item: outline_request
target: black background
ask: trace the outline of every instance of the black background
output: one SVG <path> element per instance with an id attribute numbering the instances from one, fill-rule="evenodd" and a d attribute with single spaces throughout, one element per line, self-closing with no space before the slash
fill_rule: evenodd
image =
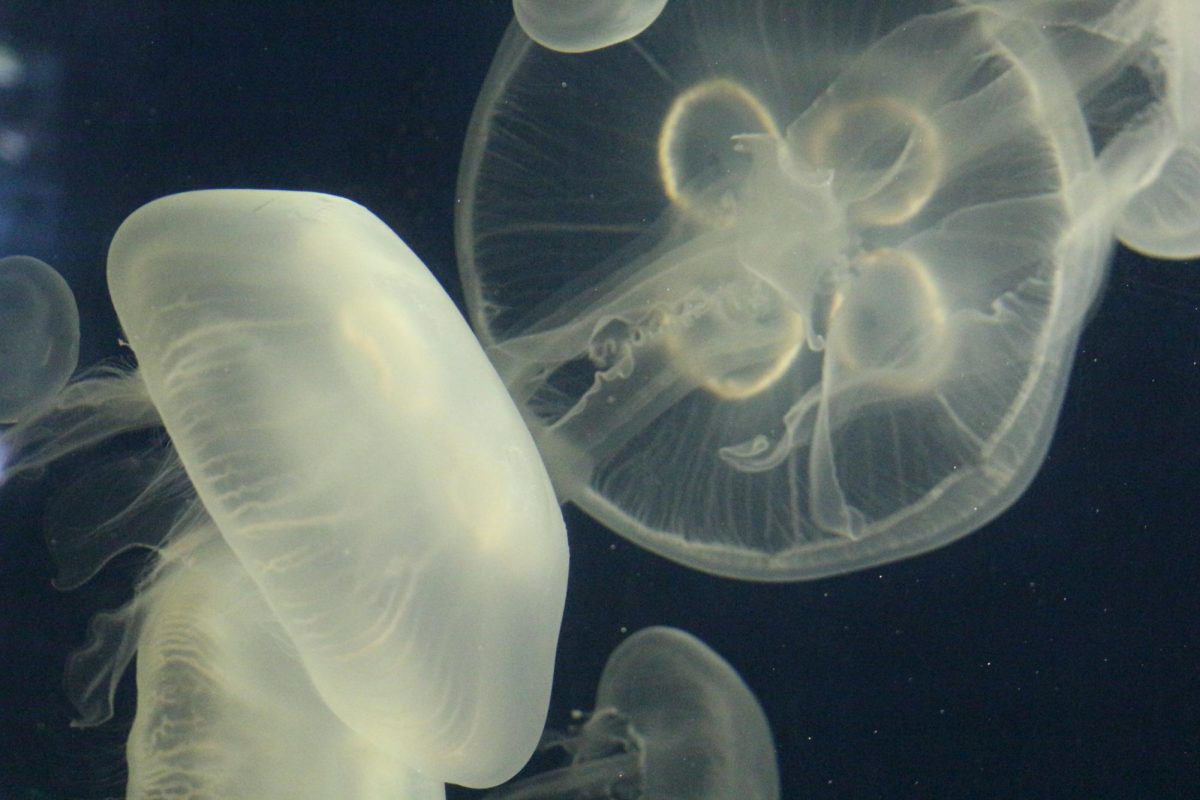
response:
<path id="1" fill-rule="evenodd" d="M 1200 263 L 1157 263 L 1119 249 L 1107 289 L 1085 332 L 1049 457 L 1026 495 L 987 528 L 932 554 L 848 576 L 800 584 L 758 585 L 718 579 L 677 567 L 615 537 L 573 509 L 566 510 L 572 550 L 571 580 L 549 725 L 563 727 L 572 708 L 587 709 L 605 657 L 626 633 L 651 624 L 675 624 L 696 634 L 731 661 L 762 700 L 776 735 L 784 798 L 1200 798 L 1200 495 Z M 461 145 L 475 97 L 512 10 L 505 0 L 379 0 L 358 2 L 24 1 L 0 4 L 0 37 L 28 60 L 37 86 L 2 96 L 0 123 L 29 134 L 34 145 L 23 164 L 0 171 L 1 255 L 26 251 L 60 268 L 81 301 L 84 365 L 116 354 L 118 332 L 103 281 L 106 244 L 124 217 L 160 195 L 191 189 L 234 186 L 317 190 L 350 197 L 371 209 L 399 233 L 459 300 L 452 245 L 454 187 Z M 0 799 L 123 796 L 122 743 L 135 698 L 128 680 L 119 695 L 123 718 L 96 730 L 74 731 L 60 679 L 66 655 L 81 643 L 91 614 L 124 601 L 140 556 L 126 556 L 75 593 L 58 593 L 38 531 L 39 497 L 8 491 L 0 503 Z"/>

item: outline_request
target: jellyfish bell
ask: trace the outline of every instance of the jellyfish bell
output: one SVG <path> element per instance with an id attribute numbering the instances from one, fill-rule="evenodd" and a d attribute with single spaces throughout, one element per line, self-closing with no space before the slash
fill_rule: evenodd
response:
<path id="1" fill-rule="evenodd" d="M 764 712 L 748 686 L 732 666 L 695 636 L 676 628 L 657 626 L 639 630 L 612 652 L 597 688 L 596 708 L 614 711 L 626 720 L 642 753 L 642 791 L 649 796 L 705 798 L 754 798 L 768 800 L 779 797 L 779 779 L 773 737 Z"/>
<path id="2" fill-rule="evenodd" d="M 53 398 L 63 387 L 77 366 L 80 335 L 78 310 L 74 296 L 65 280 L 49 264 L 28 256 L 11 256 L 0 260 L 0 404 L 0 424 L 14 422 L 27 412 Z"/>
<path id="3" fill-rule="evenodd" d="M 565 585 L 565 533 L 551 487 L 519 416 L 455 307 L 414 254 L 379 220 L 351 201 L 301 192 L 213 191 L 172 196 L 144 206 L 120 226 L 110 250 L 109 279 L 115 307 L 138 360 L 139 372 L 203 504 L 287 631 L 318 692 L 339 718 L 386 753 L 402 758 L 438 780 L 474 785 L 494 785 L 519 768 L 535 744 L 545 711 Z"/>
<path id="4" fill-rule="evenodd" d="M 539 456 L 519 413 L 455 307 L 415 255 L 376 216 L 348 200 L 310 193 L 230 190 L 179 194 L 145 205 L 122 224 L 109 251 L 109 282 L 113 301 L 138 363 L 136 372 L 115 366 L 86 373 L 0 439 L 12 459 L 11 472 L 28 471 L 133 431 L 164 428 L 171 442 L 128 470 L 108 463 L 101 475 L 121 475 L 121 496 L 134 498 L 96 527 L 60 524 L 51 542 L 67 586 L 83 582 L 117 552 L 141 544 L 162 553 L 129 613 L 117 616 L 71 671 L 84 725 L 111 717 L 115 684 L 136 647 L 156 658 L 175 628 L 193 637 L 217 636 L 221 675 L 241 676 L 221 699 L 215 682 L 183 707 L 197 735 L 246 723 L 254 700 L 271 719 L 298 721 L 264 685 L 247 686 L 257 660 L 268 683 L 273 663 L 286 658 L 337 727 L 330 740 L 294 733 L 303 743 L 365 758 L 363 770 L 391 786 L 396 763 L 428 782 L 492 786 L 513 775 L 533 751 L 543 724 L 565 591 L 567 551 L 561 512 Z M 199 586 L 218 568 L 271 617 L 241 625 L 220 620 L 223 599 Z M 131 740 L 131 757 L 170 770 L 179 742 L 150 753 L 160 735 Z M 169 693 L 161 673 L 141 671 L 138 686 L 146 689 L 147 719 L 176 711 L 155 705 Z M 255 650 L 244 643 L 268 629 L 281 649 Z M 288 729 L 271 739 L 247 733 L 239 740 L 286 747 Z M 169 609 L 176 622 L 157 627 L 142 624 Z M 215 532 L 221 536 L 217 550 L 200 546 Z M 204 667 L 186 665 L 177 682 Z M 146 789 L 131 783 L 130 797 Z"/>
<path id="5" fill-rule="evenodd" d="M 1092 202 L 1105 191 L 1075 86 L 1037 26 L 992 9 L 937 2 L 859 3 L 834 19 L 816 2 L 737 5 L 711 0 L 676 0 L 634 41 L 574 59 L 535 46 L 514 26 L 502 44 L 476 109 L 461 168 L 457 228 L 460 269 L 473 324 L 530 425 L 560 494 L 612 529 L 664 556 L 713 573 L 759 580 L 803 579 L 858 569 L 932 549 L 976 529 L 1006 508 L 1031 480 L 1047 449 L 1080 327 L 1100 285 L 1111 243 L 1111 213 Z"/>
<path id="6" fill-rule="evenodd" d="M 766 716 L 752 692 L 732 666 L 695 636 L 676 628 L 657 626 L 636 631 L 614 650 L 606 663 L 597 690 L 595 708 L 581 727 L 565 733 L 547 731 L 542 749 L 561 748 L 573 757 L 568 766 L 516 781 L 489 794 L 490 800 L 534 800 L 538 798 L 645 797 L 703 800 L 777 800 L 780 790 L 774 742 Z"/>
<path id="7" fill-rule="evenodd" d="M 530 38 L 547 48 L 561 52 L 578 53 L 600 49 L 635 37 L 652 24 L 665 7 L 667 0 L 512 0 L 516 21 Z"/>

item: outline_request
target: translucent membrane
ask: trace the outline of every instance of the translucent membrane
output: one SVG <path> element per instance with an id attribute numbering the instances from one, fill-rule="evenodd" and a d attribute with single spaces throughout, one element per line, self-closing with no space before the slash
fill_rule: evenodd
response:
<path id="1" fill-rule="evenodd" d="M 1082 321 L 1103 279 L 1117 204 L 1095 201 L 1111 196 L 1073 80 L 1042 25 L 991 9 L 922 1 L 828 3 L 673 0 L 655 23 L 631 43 L 568 57 L 535 46 L 514 26 L 501 46 L 476 110 L 461 168 L 457 232 L 461 272 L 474 325 L 535 435 L 562 500 L 576 503 L 611 529 L 671 559 L 714 573 L 757 580 L 803 579 L 853 570 L 930 550 L 979 528 L 1013 502 L 1033 477 L 1049 444 Z"/>

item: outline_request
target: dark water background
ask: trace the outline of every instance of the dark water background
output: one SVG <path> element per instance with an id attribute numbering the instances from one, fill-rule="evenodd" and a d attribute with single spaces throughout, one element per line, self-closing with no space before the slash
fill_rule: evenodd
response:
<path id="1" fill-rule="evenodd" d="M 773 725 L 786 798 L 1200 798 L 1200 263 L 1157 263 L 1120 250 L 1104 297 L 1084 335 L 1050 456 L 1026 496 L 987 528 L 935 553 L 857 574 L 795 585 L 753 585 L 696 574 L 641 551 L 568 509 L 573 566 L 549 724 L 563 726 L 572 708 L 588 708 L 605 657 L 626 633 L 651 624 L 672 624 L 693 632 L 732 662 L 759 696 Z M 62 271 L 81 301 L 84 365 L 117 354 L 117 328 L 104 285 L 104 255 L 111 235 L 129 213 L 152 198 L 188 189 L 231 187 L 307 189 L 347 196 L 370 208 L 401 235 L 459 299 L 451 233 L 457 159 L 476 93 L 512 11 L 507 0 L 384 0 L 335 2 L 229 2 L 201 0 L 4 0 L 0 5 L 0 37 L 26 60 L 28 84 L 0 95 L 0 126 L 28 133 L 31 149 L 17 164 L 0 162 L 0 255 L 22 252 L 41 257 Z M 91 614 L 123 602 L 140 556 L 125 556 L 83 590 L 60 594 L 49 585 L 54 571 L 38 535 L 42 498 L 8 492 L 0 505 L 0 799 L 122 797 L 122 745 L 135 698 L 128 681 L 119 695 L 123 718 L 99 730 L 73 731 L 61 680 L 64 659 L 82 640 Z"/>

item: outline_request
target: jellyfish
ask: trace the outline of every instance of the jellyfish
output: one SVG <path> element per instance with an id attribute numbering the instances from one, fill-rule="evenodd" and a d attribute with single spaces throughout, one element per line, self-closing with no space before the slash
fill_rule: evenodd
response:
<path id="1" fill-rule="evenodd" d="M 456 231 L 460 269 L 472 323 L 530 426 L 560 495 L 618 533 L 670 559 L 711 573 L 753 580 L 797 580 L 851 571 L 928 551 L 976 530 L 1013 503 L 1032 479 L 1049 445 L 1081 326 L 1100 286 L 1113 240 L 1105 186 L 1074 85 L 1038 27 L 990 9 L 935 2 L 851 2 L 834 14 L 818 2 L 674 0 L 653 26 L 627 44 L 569 58 L 534 46 L 517 25 L 507 31 L 477 104 L 461 166 Z"/>
<path id="2" fill-rule="evenodd" d="M 113 677 L 112 654 L 105 648 L 118 636 L 124 662 L 137 650 L 138 709 L 127 744 L 129 798 L 202 796 L 239 800 L 266 798 L 309 800 L 343 797 L 359 800 L 439 800 L 445 796 L 442 784 L 383 754 L 334 715 L 317 693 L 264 597 L 209 520 L 163 548 L 136 599 L 118 612 L 101 614 L 93 621 L 93 643 L 73 657 L 68 673 L 69 684 L 88 702 L 87 693 L 106 691 L 107 684 L 96 676 Z"/>
<path id="3" fill-rule="evenodd" d="M 661 13 L 667 0 L 513 0 L 516 21 L 530 38 L 549 49 L 562 52 L 575 53 L 596 50 L 633 38 L 650 26 Z"/>
<path id="4" fill-rule="evenodd" d="M 121 548 L 150 544 L 163 553 L 129 608 L 97 627 L 69 682 L 84 726 L 110 718 L 115 684 L 136 649 L 141 700 L 128 750 L 132 776 L 195 782 L 211 752 L 239 749 L 258 787 L 292 785 L 266 772 L 323 746 L 366 763 L 355 775 L 382 775 L 380 787 L 395 785 L 397 764 L 436 784 L 496 785 L 516 773 L 534 749 L 544 721 L 566 580 L 566 534 L 551 485 L 520 416 L 454 305 L 417 258 L 380 220 L 349 200 L 310 193 L 222 190 L 169 196 L 139 209 L 118 230 L 109 253 L 109 284 L 115 307 L 138 363 L 136 371 L 107 368 L 69 384 L 47 411 L 4 435 L 25 470 L 127 432 L 162 426 L 171 441 L 128 506 L 91 532 L 63 524 L 50 543 L 72 584 L 85 579 Z M 211 738 L 245 727 L 258 714 L 297 725 L 341 721 L 329 740 L 299 731 L 244 732 L 226 745 Z M 175 512 L 156 542 L 138 516 L 160 519 L 164 503 Z M 182 742 L 159 731 L 180 716 L 188 720 Z M 309 687 L 305 705 L 290 706 L 292 685 Z M 245 619 L 227 620 L 230 598 L 247 607 Z M 221 765 L 213 763 L 206 785 L 218 797 Z M 301 744 L 295 756 L 273 753 L 295 735 Z M 130 784 L 131 798 L 151 794 L 148 784 Z M 217 573 L 232 589 L 206 589 Z M 306 762 L 317 769 L 333 755 Z"/>
<path id="5" fill-rule="evenodd" d="M 62 389 L 77 365 L 80 334 L 78 310 L 74 296 L 65 280 L 50 265 L 30 256 L 11 256 L 0 260 L 0 375 L 0 423 L 13 422 L 32 409 L 48 401 Z"/>
<path id="6" fill-rule="evenodd" d="M 580 727 L 566 733 L 547 732 L 542 749 L 560 748 L 571 755 L 570 765 L 514 782 L 488 794 L 489 800 L 534 800 L 541 798 L 645 797 L 696 800 L 776 800 L 780 793 L 774 742 L 765 714 L 749 687 L 725 660 L 697 638 L 677 628 L 659 626 L 642 629 L 625 640 L 610 654 L 599 683 L 594 711 Z"/>
<path id="7" fill-rule="evenodd" d="M 1102 170 L 1110 186 L 1105 201 L 1115 206 L 1115 234 L 1124 244 L 1152 257 L 1178 259 L 1200 257 L 1200 56 L 1193 45 L 1200 35 L 1200 17 L 1189 0 L 1142 0 L 1123 4 L 1109 0 L 1085 4 L 1050 3 L 1045 0 L 970 0 L 1011 18 L 1036 21 L 1073 83 L 1089 125 Z"/>

